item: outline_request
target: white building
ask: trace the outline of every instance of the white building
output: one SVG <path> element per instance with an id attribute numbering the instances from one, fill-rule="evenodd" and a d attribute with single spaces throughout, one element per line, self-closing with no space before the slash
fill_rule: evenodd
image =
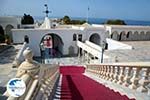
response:
<path id="1" fill-rule="evenodd" d="M 15 28 L 19 28 L 21 24 L 21 18 L 19 17 L 10 16 L 6 16 L 2 17 L 1 15 L 0 20 L 0 27 L 2 27 L 5 34 L 8 34 L 11 38 L 12 36 L 11 29 Z"/>
<path id="2" fill-rule="evenodd" d="M 13 34 L 13 42 L 16 43 L 23 43 L 25 40 L 26 39 L 28 40 L 28 44 L 30 48 L 32 48 L 35 54 L 35 56 L 41 56 L 41 54 L 40 45 L 43 39 L 46 35 L 51 35 L 53 39 L 53 49 L 57 48 L 59 52 L 63 55 L 73 54 L 77 54 L 78 50 L 77 45 L 76 47 L 76 42 L 77 38 L 81 41 L 90 40 L 96 43 L 96 44 L 100 44 L 101 42 L 105 40 L 106 36 L 105 30 L 102 28 L 89 26 L 87 27 L 83 25 L 84 26 L 80 26 L 72 27 L 74 26 L 62 27 L 64 26 L 53 28 L 49 28 L 49 26 L 45 26 L 45 28 L 43 28 L 45 23 L 42 25 L 41 25 L 42 27 L 34 29 L 14 29 L 12 30 Z"/>
<path id="3" fill-rule="evenodd" d="M 27 41 L 30 48 L 32 48 L 32 49 L 35 54 L 35 56 L 41 56 L 41 49 L 42 49 L 40 45 L 46 35 L 51 35 L 53 44 L 53 49 L 58 52 L 62 55 L 70 55 L 77 54 L 78 52 L 78 48 L 76 44 L 76 41 L 77 39 L 84 42 L 87 40 L 99 45 L 103 44 L 103 40 L 104 41 L 106 42 L 106 38 L 111 38 L 118 41 L 127 40 L 150 40 L 150 26 L 130 26 L 110 25 L 90 25 L 86 23 L 82 25 L 59 25 L 54 28 L 50 25 L 52 25 L 51 22 L 49 22 L 48 18 L 45 18 L 45 20 L 43 24 L 38 28 L 30 29 L 14 29 L 12 30 L 13 36 L 13 43 L 22 43 L 25 41 Z"/>

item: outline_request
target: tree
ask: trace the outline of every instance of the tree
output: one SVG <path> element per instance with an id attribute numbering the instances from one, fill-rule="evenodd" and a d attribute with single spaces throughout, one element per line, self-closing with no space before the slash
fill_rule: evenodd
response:
<path id="1" fill-rule="evenodd" d="M 118 19 L 116 20 L 108 20 L 104 23 L 106 24 L 115 25 L 126 25 L 125 21 Z"/>
<path id="2" fill-rule="evenodd" d="M 70 24 L 70 20 L 71 21 L 69 16 L 64 16 L 63 19 L 64 24 Z"/>
<path id="3" fill-rule="evenodd" d="M 87 22 L 84 20 L 71 20 L 70 24 L 76 24 L 74 25 L 78 24 L 76 25 L 81 25 Z"/>
<path id="4" fill-rule="evenodd" d="M 67 16 L 64 16 L 62 19 L 64 24 L 72 24 L 76 25 L 76 24 L 80 25 L 86 23 L 86 21 L 84 20 L 73 20 L 69 18 L 71 17 Z"/>
<path id="5" fill-rule="evenodd" d="M 21 24 L 34 24 L 34 20 L 32 16 L 24 14 L 24 15 L 21 20 Z"/>

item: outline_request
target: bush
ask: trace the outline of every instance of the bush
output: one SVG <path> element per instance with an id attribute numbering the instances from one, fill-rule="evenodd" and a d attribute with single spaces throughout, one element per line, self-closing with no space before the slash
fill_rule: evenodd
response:
<path id="1" fill-rule="evenodd" d="M 34 24 L 34 20 L 32 16 L 24 14 L 24 15 L 21 20 L 21 24 Z"/>
<path id="2" fill-rule="evenodd" d="M 109 20 L 105 22 L 105 24 L 116 25 L 126 25 L 125 21 L 118 19 L 116 20 Z"/>

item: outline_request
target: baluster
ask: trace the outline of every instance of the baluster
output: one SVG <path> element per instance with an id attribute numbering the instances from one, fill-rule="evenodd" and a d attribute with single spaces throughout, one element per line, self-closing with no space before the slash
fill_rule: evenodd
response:
<path id="1" fill-rule="evenodd" d="M 100 75 L 99 74 L 99 67 L 98 65 L 96 71 L 97 69 L 97 75 L 96 76 Z"/>
<path id="2" fill-rule="evenodd" d="M 124 77 L 125 67 L 124 66 L 120 66 L 120 74 L 118 78 L 119 80 L 117 83 L 121 85 L 121 83 L 122 85 L 124 81 Z"/>
<path id="3" fill-rule="evenodd" d="M 94 70 L 94 74 L 95 76 L 97 72 L 96 67 L 95 65 Z"/>
<path id="4" fill-rule="evenodd" d="M 106 66 L 103 66 L 104 68 L 102 76 L 103 79 L 105 76 L 105 74 L 107 70 Z"/>
<path id="5" fill-rule="evenodd" d="M 106 78 L 104 79 L 108 80 L 110 79 L 111 66 L 108 65 L 107 68 Z"/>
<path id="6" fill-rule="evenodd" d="M 111 66 L 110 79 L 108 80 L 113 81 L 114 79 L 115 67 L 116 66 Z"/>
<path id="7" fill-rule="evenodd" d="M 143 72 L 141 80 L 139 81 L 140 85 L 140 87 L 136 89 L 138 90 L 136 91 L 143 92 L 148 92 L 148 90 L 145 86 L 149 84 L 150 83 L 150 79 L 149 81 L 148 79 L 150 68 L 143 68 L 142 70 Z"/>
<path id="8" fill-rule="evenodd" d="M 96 65 L 95 67 L 95 75 L 97 76 L 98 71 L 98 67 Z"/>
<path id="9" fill-rule="evenodd" d="M 104 70 L 104 66 L 102 64 L 102 70 L 100 74 L 101 79 L 103 76 Z"/>
<path id="10" fill-rule="evenodd" d="M 103 69 L 103 66 L 100 66 L 100 70 L 99 77 L 101 77 Z"/>
<path id="11" fill-rule="evenodd" d="M 94 74 L 94 66 L 90 67 L 92 68 L 91 73 Z"/>
<path id="12" fill-rule="evenodd" d="M 90 73 L 93 74 L 93 66 L 91 66 L 90 69 Z"/>
<path id="13" fill-rule="evenodd" d="M 104 77 L 102 78 L 106 79 L 107 78 L 107 74 L 108 70 L 107 66 L 105 66 L 105 70 Z"/>
<path id="14" fill-rule="evenodd" d="M 98 69 L 98 76 L 99 78 L 101 67 L 102 66 L 99 66 Z"/>
<path id="15" fill-rule="evenodd" d="M 139 77 L 138 78 L 139 74 L 141 68 L 140 67 L 136 67 L 134 68 L 133 69 L 134 73 L 133 71 L 133 77 L 131 79 L 132 84 L 130 85 L 129 86 L 130 89 L 136 89 L 138 85 Z"/>
<path id="16" fill-rule="evenodd" d="M 100 71 L 100 67 L 102 66 L 98 66 L 98 72 L 97 76 L 99 77 Z"/>
<path id="17" fill-rule="evenodd" d="M 115 66 L 115 73 L 113 82 L 117 83 L 118 81 L 119 70 L 119 66 Z"/>
<path id="18" fill-rule="evenodd" d="M 124 78 L 124 81 L 123 86 L 124 86 L 128 87 L 130 83 L 131 75 L 131 73 L 132 67 L 126 67 L 126 74 Z"/>

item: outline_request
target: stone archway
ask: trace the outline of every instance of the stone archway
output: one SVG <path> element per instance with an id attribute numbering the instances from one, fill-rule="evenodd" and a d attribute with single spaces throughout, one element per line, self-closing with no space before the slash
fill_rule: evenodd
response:
<path id="1" fill-rule="evenodd" d="M 111 34 L 111 38 L 115 40 L 119 40 L 119 35 L 117 31 L 115 31 Z"/>
<path id="2" fill-rule="evenodd" d="M 102 44 L 101 43 L 101 38 L 99 34 L 95 33 L 90 36 L 89 41 L 90 41 L 98 45 Z"/>
<path id="3" fill-rule="evenodd" d="M 139 32 L 137 31 L 135 31 L 132 37 L 132 40 L 136 40 L 135 41 L 139 40 L 140 36 L 139 38 Z"/>
<path id="4" fill-rule="evenodd" d="M 64 44 L 60 36 L 56 34 L 52 33 L 51 33 L 44 35 L 42 38 L 40 43 L 40 47 L 41 51 L 44 49 L 41 44 L 43 44 L 45 37 L 49 36 L 50 38 L 51 36 L 51 43 L 52 41 L 51 45 L 52 43 L 52 48 L 50 48 L 51 50 L 50 49 L 51 53 L 52 56 L 50 57 L 61 57 L 63 54 L 63 48 Z M 42 57 L 42 52 L 41 55 Z"/>
<path id="5" fill-rule="evenodd" d="M 150 31 L 147 31 L 146 34 L 146 40 L 150 40 Z"/>
<path id="6" fill-rule="evenodd" d="M 146 36 L 145 38 L 146 34 L 144 31 L 141 31 L 139 35 L 140 39 L 138 40 L 146 40 Z"/>
<path id="7" fill-rule="evenodd" d="M 9 24 L 9 26 L 8 24 L 5 28 L 5 33 L 9 36 L 11 41 L 12 41 L 12 33 L 11 29 L 15 28 L 13 26 Z"/>
<path id="8" fill-rule="evenodd" d="M 126 36 L 127 38 L 125 31 L 123 31 L 121 33 L 120 32 L 119 41 L 124 40 L 122 41 L 126 40 Z"/>

